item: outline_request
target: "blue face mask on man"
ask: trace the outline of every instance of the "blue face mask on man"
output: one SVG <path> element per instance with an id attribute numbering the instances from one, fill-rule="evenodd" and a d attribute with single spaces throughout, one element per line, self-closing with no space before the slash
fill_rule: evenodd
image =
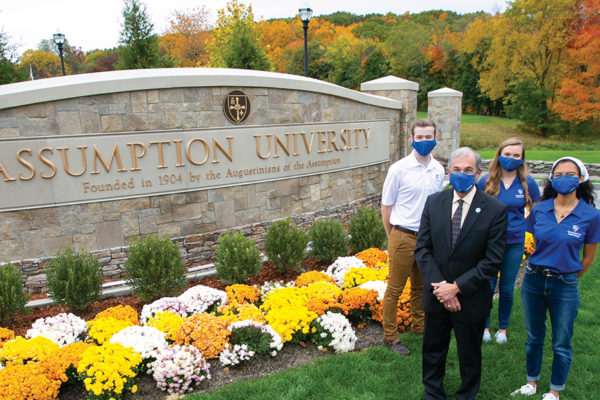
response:
<path id="1" fill-rule="evenodd" d="M 575 177 L 564 175 L 552 179 L 551 184 L 553 189 L 558 193 L 564 195 L 571 193 L 577 189 L 579 185 L 579 177 Z"/>
<path id="2" fill-rule="evenodd" d="M 458 173 L 451 173 L 449 180 L 451 186 L 459 193 L 465 193 L 469 191 L 474 186 L 476 178 L 476 174 L 468 174 L 464 172 Z"/>
<path id="3" fill-rule="evenodd" d="M 501 167 L 507 171 L 513 171 L 520 167 L 523 163 L 523 159 L 517 159 L 510 157 L 499 156 L 498 161 Z"/>
<path id="4" fill-rule="evenodd" d="M 427 140 L 417 141 L 413 140 L 412 143 L 412 147 L 422 156 L 427 156 L 433 149 L 436 145 L 437 143 L 435 139 L 433 140 Z"/>

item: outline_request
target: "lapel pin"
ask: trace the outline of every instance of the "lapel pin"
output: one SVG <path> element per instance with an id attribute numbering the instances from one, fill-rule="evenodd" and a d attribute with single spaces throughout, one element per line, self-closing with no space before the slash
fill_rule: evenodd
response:
<path id="1" fill-rule="evenodd" d="M 480 209 L 479 207 L 475 209 L 475 211 L 476 213 L 480 213 L 481 211 L 481 207 Z"/>

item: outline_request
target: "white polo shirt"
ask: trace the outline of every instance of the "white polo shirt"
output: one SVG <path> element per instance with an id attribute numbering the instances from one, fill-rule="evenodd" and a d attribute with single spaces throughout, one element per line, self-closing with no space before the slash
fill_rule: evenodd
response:
<path id="1" fill-rule="evenodd" d="M 393 206 L 391 211 L 390 220 L 390 225 L 397 225 L 413 231 L 418 231 L 426 198 L 431 194 L 441 191 L 443 187 L 444 169 L 440 163 L 432 157 L 427 167 L 419 163 L 416 158 L 413 150 L 410 154 L 391 165 L 384 183 L 382 193 L 382 204 L 386 206 Z"/>

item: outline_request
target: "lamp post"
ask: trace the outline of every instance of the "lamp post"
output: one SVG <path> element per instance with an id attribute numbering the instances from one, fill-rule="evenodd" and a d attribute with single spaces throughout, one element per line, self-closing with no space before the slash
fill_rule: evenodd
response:
<path id="1" fill-rule="evenodd" d="M 61 33 L 55 33 L 54 35 L 53 33 L 53 38 L 58 47 L 61 61 L 62 71 L 63 76 L 66 76 L 65 69 L 63 55 L 63 46 L 65 39 L 65 35 Z"/>
<path id="2" fill-rule="evenodd" d="M 303 8 L 299 9 L 300 17 L 303 23 L 304 35 L 304 66 L 305 76 L 308 77 L 308 58 L 307 37 L 308 25 L 313 13 L 313 9 L 306 7 L 308 8 Z"/>

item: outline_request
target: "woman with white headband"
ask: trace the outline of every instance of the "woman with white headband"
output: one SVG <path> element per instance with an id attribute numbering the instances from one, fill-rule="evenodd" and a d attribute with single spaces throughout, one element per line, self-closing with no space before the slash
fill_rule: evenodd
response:
<path id="1" fill-rule="evenodd" d="M 552 345 L 554 353 L 549 393 L 544 394 L 542 400 L 558 400 L 560 392 L 564 389 L 571 365 L 572 355 L 571 339 L 579 304 L 578 280 L 586 271 L 593 262 L 600 238 L 600 213 L 595 207 L 593 190 L 587 169 L 581 161 L 572 157 L 562 157 L 554 163 L 543 193 L 540 203 L 534 206 L 528 218 L 527 231 L 533 234 L 536 246 L 527 268 L 521 290 L 525 323 L 528 337 L 526 345 L 526 362 L 527 384 L 513 392 L 513 396 L 520 394 L 529 396 L 536 393 L 538 380 L 540 379 L 546 326 L 546 313 L 550 313 L 552 332 Z M 584 253 L 580 259 L 581 248 Z"/>

